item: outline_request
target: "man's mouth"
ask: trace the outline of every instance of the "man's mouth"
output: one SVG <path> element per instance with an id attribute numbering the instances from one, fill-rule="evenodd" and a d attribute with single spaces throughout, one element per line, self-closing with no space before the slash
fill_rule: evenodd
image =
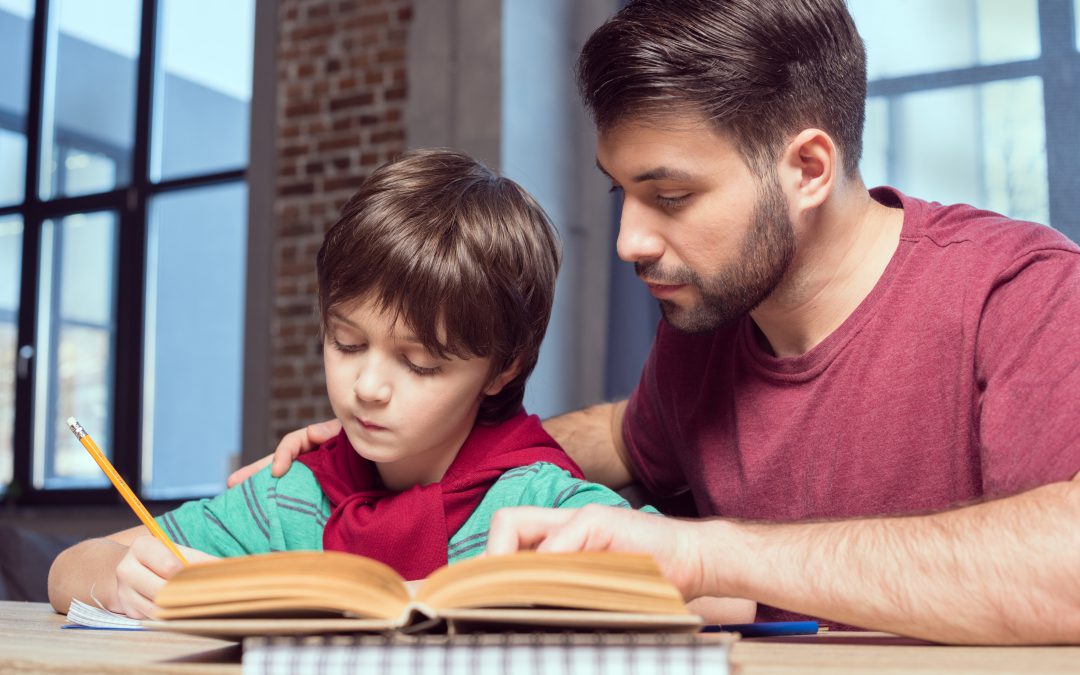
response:
<path id="1" fill-rule="evenodd" d="M 651 294 L 657 298 L 665 298 L 674 294 L 686 286 L 686 284 L 666 284 L 656 283 L 644 280 Z"/>

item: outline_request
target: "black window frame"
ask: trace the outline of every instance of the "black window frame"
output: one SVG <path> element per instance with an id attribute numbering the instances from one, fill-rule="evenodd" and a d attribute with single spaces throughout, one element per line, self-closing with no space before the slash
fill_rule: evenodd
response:
<path id="1" fill-rule="evenodd" d="M 1076 139 L 1080 137 L 1080 55 L 1077 46 L 1074 0 L 1037 0 L 1039 36 L 1041 47 L 1039 56 L 1029 60 L 976 66 L 870 80 L 868 84 L 868 97 L 883 97 L 889 109 L 890 120 L 895 120 L 893 106 L 896 97 L 938 89 L 985 84 L 1029 77 L 1040 77 L 1042 81 L 1046 148 L 1049 224 L 1075 241 L 1080 241 L 1080 212 L 1074 207 L 1075 195 L 1080 193 L 1080 157 L 1075 150 Z M 894 171 L 892 158 L 886 158 L 890 175 Z M 895 131 L 889 124 L 890 146 Z"/>
<path id="2" fill-rule="evenodd" d="M 108 211 L 117 214 L 117 246 L 114 290 L 115 314 L 115 341 L 113 357 L 111 452 L 113 465 L 137 494 L 141 492 L 141 471 L 144 302 L 149 202 L 156 196 L 194 188 L 245 182 L 251 195 L 252 186 L 248 175 L 257 155 L 256 144 L 251 142 L 245 166 L 156 182 L 150 181 L 150 160 L 159 0 L 142 0 L 135 98 L 136 110 L 130 181 L 125 186 L 100 193 L 42 199 L 39 194 L 46 40 L 51 0 L 36 0 L 32 26 L 28 101 L 25 125 L 27 154 L 23 202 L 0 207 L 0 217 L 15 215 L 22 217 L 22 253 L 16 351 L 25 345 L 37 346 L 39 268 L 43 223 L 82 213 Z M 18 506 L 114 505 L 121 501 L 111 484 L 96 488 L 38 488 L 33 481 L 34 384 L 40 356 L 36 352 L 24 374 L 16 375 L 12 479 L 2 500 Z M 258 27 L 265 27 L 276 12 L 276 1 L 258 0 L 256 6 L 256 60 L 251 103 L 252 133 L 273 133 L 262 112 L 256 114 L 256 80 L 262 78 L 260 101 L 273 100 L 273 87 L 266 87 L 267 72 L 274 67 L 264 40 L 258 36 Z M 248 233 L 251 238 L 253 211 L 265 215 L 266 207 L 261 202 L 256 210 L 249 195 Z M 265 242 L 259 238 L 256 261 L 265 261 Z M 180 500 L 147 500 L 148 505 L 168 506 Z M 245 405 L 244 427 L 250 426 L 249 408 Z M 260 185 L 259 200 L 265 200 L 267 187 Z M 250 271 L 246 296 L 251 298 Z M 245 353 L 245 373 L 251 362 Z M 265 171 L 256 172 L 265 182 Z M 266 417 L 256 414 L 255 423 Z"/>

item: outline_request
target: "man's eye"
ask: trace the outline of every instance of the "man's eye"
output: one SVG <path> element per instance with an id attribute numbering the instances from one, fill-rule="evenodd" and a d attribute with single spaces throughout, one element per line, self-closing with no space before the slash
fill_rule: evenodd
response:
<path id="1" fill-rule="evenodd" d="M 659 205 L 665 208 L 678 208 L 686 204 L 689 200 L 692 194 L 690 193 L 674 196 L 669 196 L 657 195 L 656 200 Z"/>
<path id="2" fill-rule="evenodd" d="M 618 185 L 614 184 L 610 187 L 608 192 L 612 194 L 617 193 L 622 191 L 622 187 Z"/>

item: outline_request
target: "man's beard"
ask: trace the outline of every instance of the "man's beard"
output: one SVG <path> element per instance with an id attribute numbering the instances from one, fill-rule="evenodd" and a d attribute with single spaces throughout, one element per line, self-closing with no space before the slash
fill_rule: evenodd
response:
<path id="1" fill-rule="evenodd" d="M 687 284 L 697 289 L 701 297 L 700 303 L 693 306 L 681 306 L 669 300 L 659 300 L 660 308 L 667 321 L 678 330 L 688 333 L 702 333 L 715 330 L 750 312 L 769 296 L 782 281 L 795 253 L 795 239 L 793 227 L 786 211 L 786 203 L 775 176 L 769 176 L 761 182 L 761 191 L 752 215 L 754 226 L 745 239 L 740 253 L 735 262 L 704 279 L 685 265 L 675 269 L 660 268 L 658 261 L 634 264 L 638 277 L 647 278 L 653 283 L 674 285 Z"/>

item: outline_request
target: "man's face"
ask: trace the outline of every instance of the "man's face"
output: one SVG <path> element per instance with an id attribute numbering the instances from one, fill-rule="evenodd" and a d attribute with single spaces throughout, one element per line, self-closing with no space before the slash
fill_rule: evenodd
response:
<path id="1" fill-rule="evenodd" d="M 620 258 L 635 265 L 635 270 L 659 302 L 665 318 L 677 329 L 693 333 L 713 330 L 754 309 L 779 285 L 795 253 L 795 237 L 785 198 L 773 172 L 758 180 L 748 168 L 733 144 L 704 122 L 678 117 L 670 127 L 625 123 L 598 136 L 597 164 L 624 196 L 617 248 Z"/>

